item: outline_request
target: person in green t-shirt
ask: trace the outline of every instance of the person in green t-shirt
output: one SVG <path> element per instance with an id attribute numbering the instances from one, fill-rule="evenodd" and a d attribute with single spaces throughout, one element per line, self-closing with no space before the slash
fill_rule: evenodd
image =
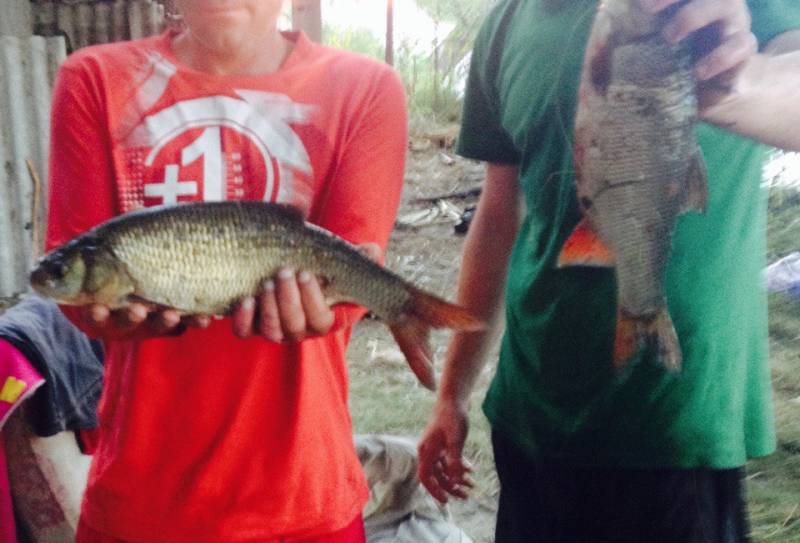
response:
<path id="1" fill-rule="evenodd" d="M 459 302 L 488 320 L 495 319 L 505 290 L 505 328 L 498 367 L 483 406 L 489 420 L 501 489 L 496 533 L 498 542 L 626 541 L 729 542 L 746 540 L 747 528 L 741 471 L 748 458 L 771 454 L 775 444 L 766 343 L 766 298 L 759 280 L 765 263 L 766 203 L 760 185 L 765 143 L 800 150 L 800 99 L 800 3 L 793 0 L 639 0 L 644 8 L 656 12 L 673 9 L 663 35 L 674 43 L 704 34 L 696 43 L 701 123 L 696 130 L 709 173 L 708 210 L 679 217 L 665 279 L 667 299 L 683 352 L 683 371 L 677 375 L 655 364 L 645 349 L 619 375 L 611 364 L 616 314 L 616 287 L 613 269 L 581 267 L 557 268 L 555 264 L 562 245 L 581 217 L 572 176 L 572 126 L 584 49 L 597 7 L 597 0 L 499 0 L 483 26 L 473 52 L 458 150 L 462 156 L 487 162 L 487 180 L 466 243 L 459 283 Z M 470 484 L 462 454 L 468 426 L 467 404 L 492 333 L 457 334 L 448 349 L 438 401 L 419 447 L 421 480 L 436 499 L 464 498 Z"/>

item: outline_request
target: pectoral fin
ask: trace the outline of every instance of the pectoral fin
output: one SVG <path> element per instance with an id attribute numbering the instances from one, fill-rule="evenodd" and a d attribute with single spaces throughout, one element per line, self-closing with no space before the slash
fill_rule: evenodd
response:
<path id="1" fill-rule="evenodd" d="M 600 239 L 590 225 L 588 220 L 585 218 L 580 221 L 564 244 L 558 259 L 557 267 L 581 266 L 610 267 L 614 265 L 614 258 L 612 252 Z"/>
<path id="2" fill-rule="evenodd" d="M 703 157 L 699 149 L 698 149 L 691 162 L 688 174 L 686 197 L 681 207 L 681 212 L 694 211 L 704 213 L 706 209 L 708 201 L 708 180 L 707 171 Z"/>

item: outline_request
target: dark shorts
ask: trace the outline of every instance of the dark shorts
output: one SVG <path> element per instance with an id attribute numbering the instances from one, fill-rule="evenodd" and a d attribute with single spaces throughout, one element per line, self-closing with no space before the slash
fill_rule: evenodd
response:
<path id="1" fill-rule="evenodd" d="M 545 460 L 533 459 L 505 437 L 495 431 L 492 436 L 496 464 L 501 486 L 496 531 L 496 543 L 522 542 L 571 543 L 739 543 L 749 541 L 744 498 L 744 469 L 676 469 L 632 470 L 576 467 Z"/>

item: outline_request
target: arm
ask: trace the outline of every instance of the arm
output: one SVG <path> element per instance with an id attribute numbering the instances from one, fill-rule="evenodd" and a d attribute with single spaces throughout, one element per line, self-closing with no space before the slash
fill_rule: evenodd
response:
<path id="1" fill-rule="evenodd" d="M 465 475 L 469 469 L 462 455 L 468 428 L 468 415 L 469 399 L 477 378 L 486 362 L 485 351 L 492 336 L 492 330 L 457 334 L 451 341 L 445 361 L 440 390 L 433 413 L 419 445 L 419 479 L 432 495 L 441 502 L 446 502 L 449 494 L 463 499 L 466 495 L 462 487 L 471 485 Z M 520 223 L 518 167 L 489 163 L 483 192 L 467 237 L 459 279 L 458 302 L 488 322 L 495 321 L 501 302 L 509 256 Z"/>
<path id="2" fill-rule="evenodd" d="M 727 128 L 740 134 L 785 150 L 800 151 L 800 80 L 800 29 L 783 34 L 770 41 L 764 52 L 754 55 L 743 68 L 732 92 L 725 98 L 703 111 L 703 117 L 707 121 Z"/>
<path id="3" fill-rule="evenodd" d="M 797 99 L 797 90 L 800 86 L 800 30 L 791 30 L 774 37 L 759 53 L 757 40 L 751 29 L 752 20 L 745 0 L 691 0 L 679 9 L 665 26 L 664 35 L 675 44 L 692 36 L 703 38 L 696 42 L 706 44 L 694 68 L 699 84 L 700 117 L 704 120 L 737 133 L 780 148 L 800 151 L 800 132 L 796 128 L 800 120 L 800 103 Z M 675 4 L 679 0 L 641 0 L 644 7 L 657 12 Z"/>

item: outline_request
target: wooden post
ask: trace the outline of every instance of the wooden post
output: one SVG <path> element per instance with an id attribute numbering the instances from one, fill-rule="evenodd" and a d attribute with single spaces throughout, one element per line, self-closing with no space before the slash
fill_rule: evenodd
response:
<path id="1" fill-rule="evenodd" d="M 312 40 L 316 42 L 321 42 L 322 36 L 321 7 L 321 0 L 292 0 L 292 26 L 294 30 L 301 30 Z"/>
<path id="2" fill-rule="evenodd" d="M 385 59 L 385 62 L 391 66 L 393 66 L 394 60 L 394 35 L 393 4 L 394 4 L 393 0 L 387 0 L 386 23 Z"/>

